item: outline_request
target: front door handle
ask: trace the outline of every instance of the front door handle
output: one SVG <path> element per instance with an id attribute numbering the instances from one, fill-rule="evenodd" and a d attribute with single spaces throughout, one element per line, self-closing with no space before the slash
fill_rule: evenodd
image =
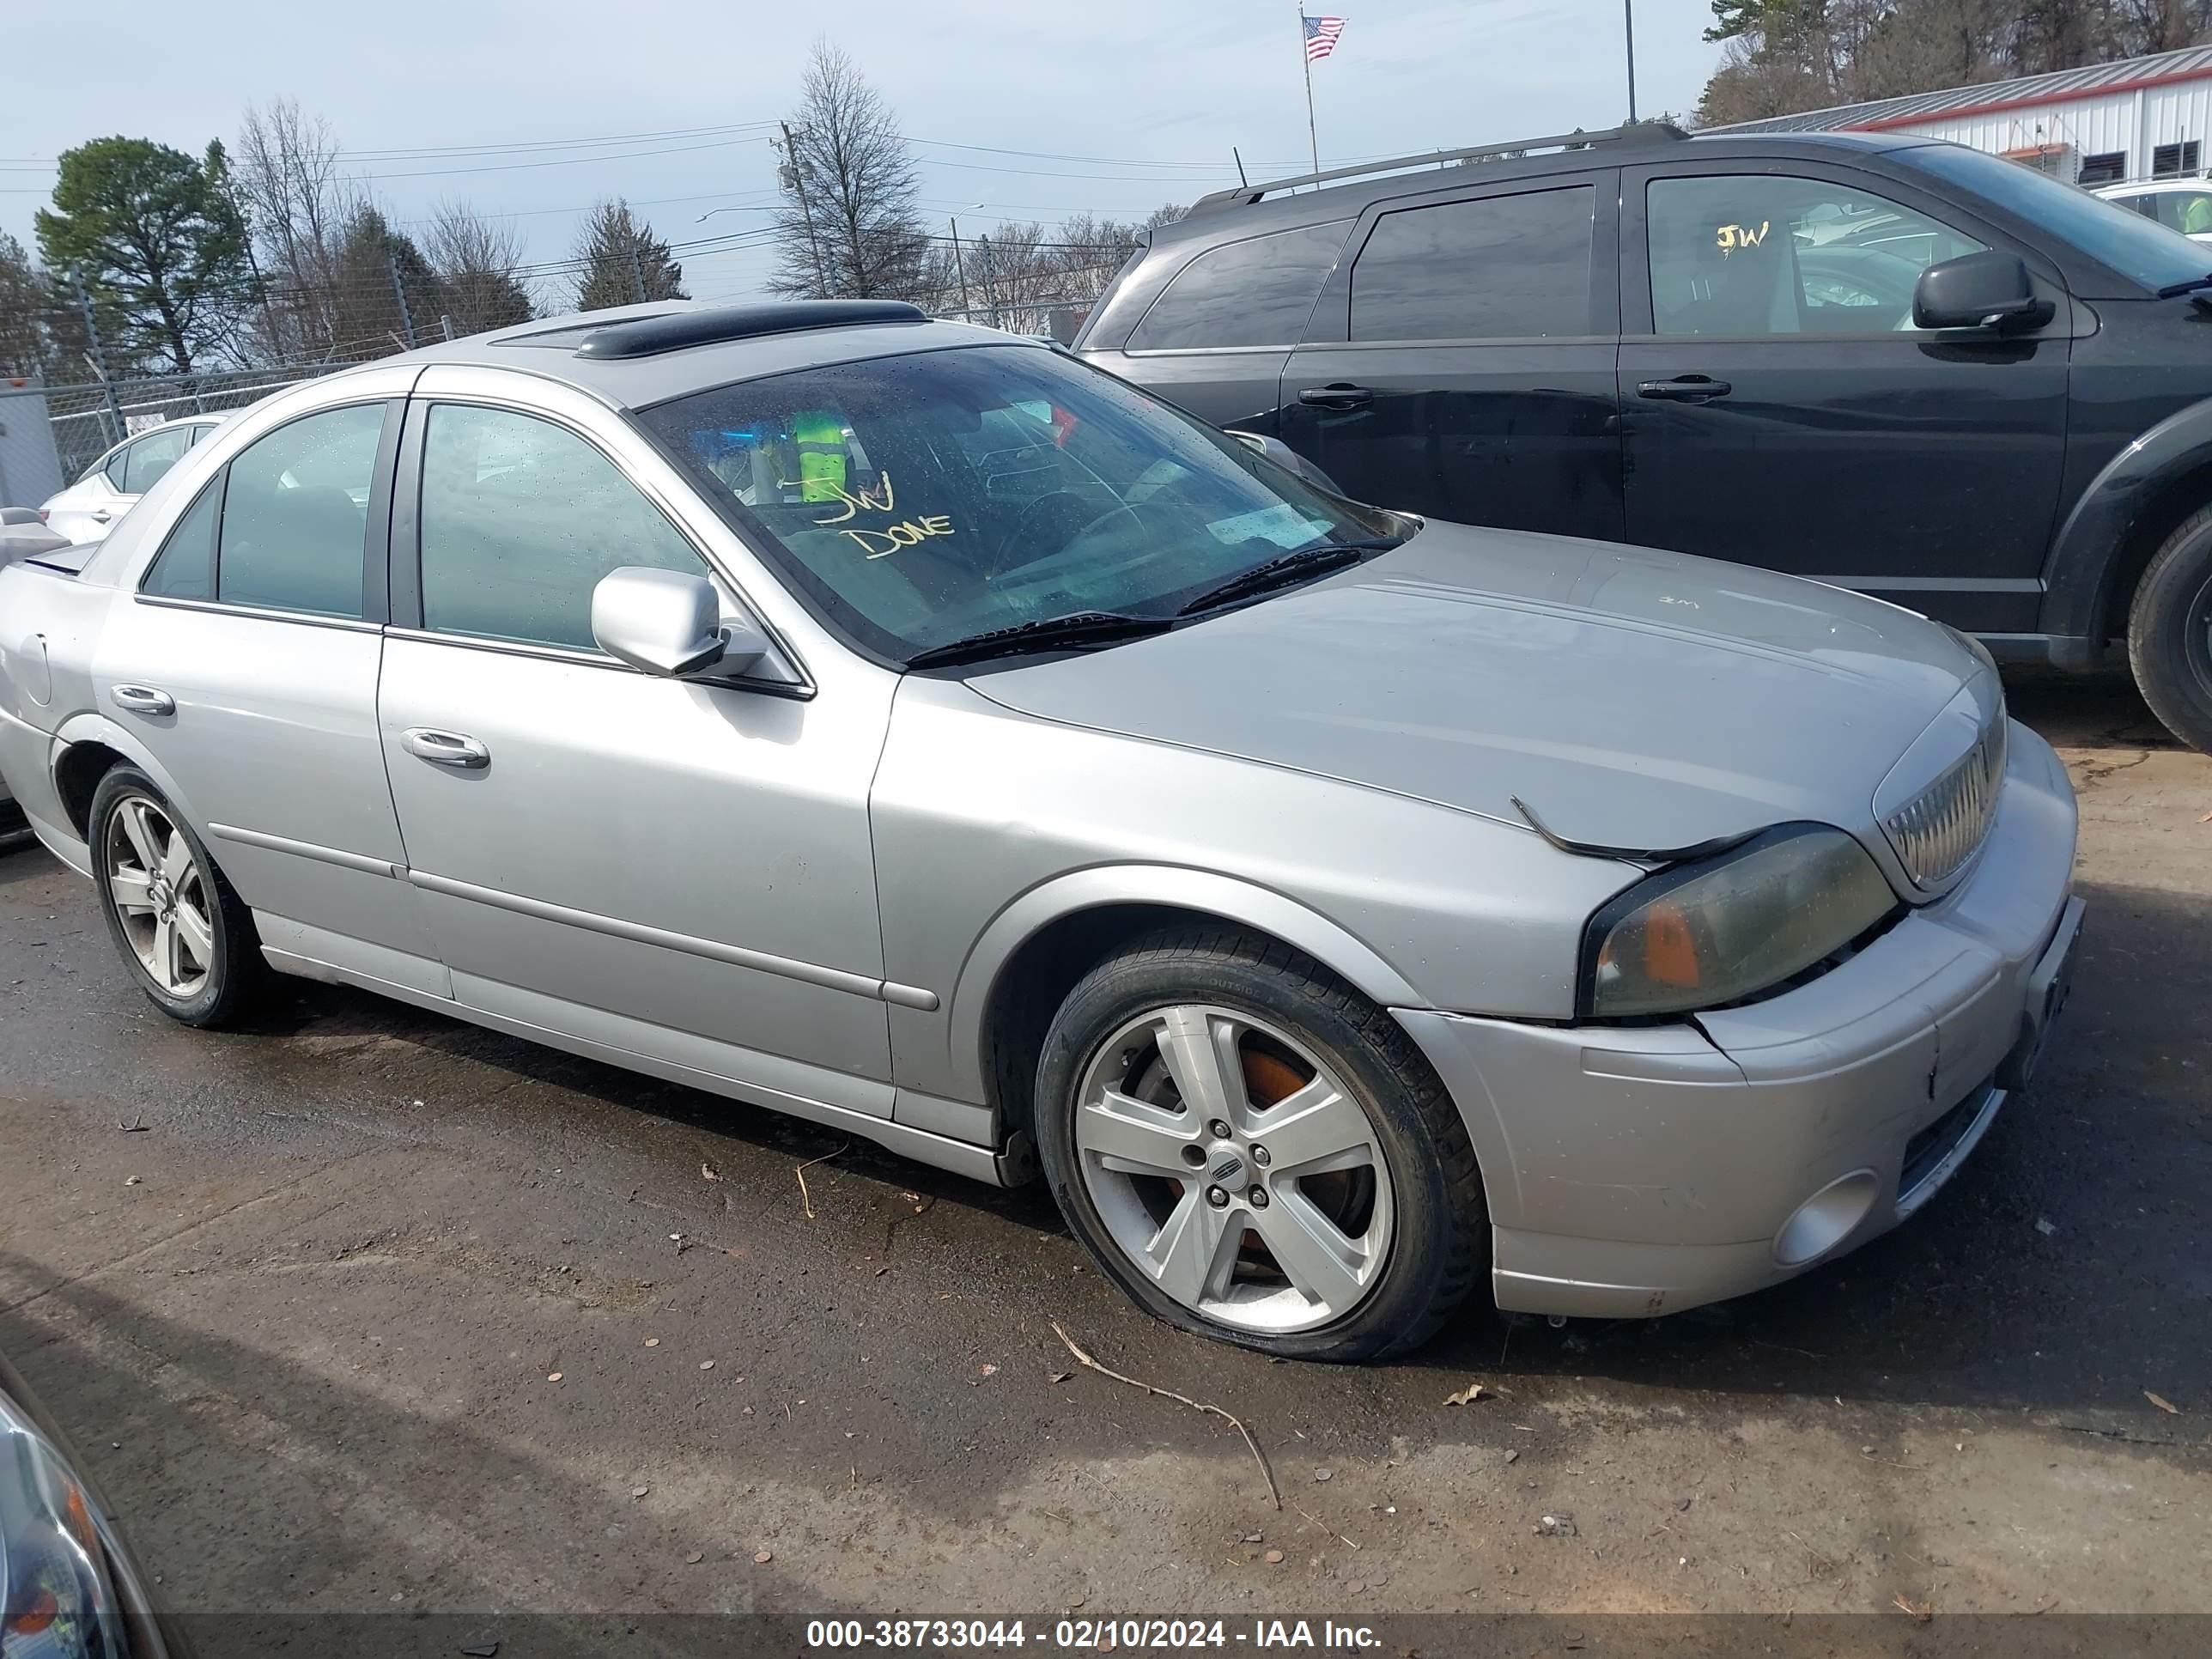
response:
<path id="1" fill-rule="evenodd" d="M 1338 383 L 1325 386 L 1303 389 L 1298 394 L 1298 400 L 1304 404 L 1341 410 L 1347 410 L 1369 405 L 1373 400 L 1373 392 L 1368 388 L 1344 383 Z"/>
<path id="2" fill-rule="evenodd" d="M 1638 395 L 1644 398 L 1698 404 L 1729 395 L 1732 390 L 1730 383 L 1699 374 L 1687 374 L 1674 379 L 1644 381 L 1638 385 Z"/>
<path id="3" fill-rule="evenodd" d="M 144 714 L 163 716 L 174 714 L 176 707 L 173 697 L 166 692 L 152 687 L 136 684 L 118 684 L 111 688 L 111 698 L 119 708 Z"/>
<path id="4" fill-rule="evenodd" d="M 465 769 L 479 769 L 489 765 L 489 749 L 481 742 L 464 735 L 432 728 L 409 728 L 401 733 L 402 746 L 410 754 L 435 764 Z"/>
<path id="5" fill-rule="evenodd" d="M 93 510 L 88 515 L 94 521 L 103 524 L 109 522 L 112 515 L 108 510 L 103 507 Z"/>

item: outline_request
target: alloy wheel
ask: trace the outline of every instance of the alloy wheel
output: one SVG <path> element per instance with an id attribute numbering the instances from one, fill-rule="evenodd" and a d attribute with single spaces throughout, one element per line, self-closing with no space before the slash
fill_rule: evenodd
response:
<path id="1" fill-rule="evenodd" d="M 1309 1329 L 1345 1317 L 1375 1290 L 1387 1262 L 1395 1220 L 1392 1184 L 1375 1127 L 1356 1097 L 1321 1060 L 1283 1031 L 1251 1016 L 1217 1006 L 1178 1005 L 1150 1011 L 1118 1029 L 1093 1055 L 1079 1090 L 1073 1136 L 1086 1192 L 1114 1242 L 1134 1267 L 1186 1308 L 1222 1324 L 1255 1334 L 1280 1334 Z"/>
<path id="2" fill-rule="evenodd" d="M 142 969 L 166 995 L 182 1001 L 205 989 L 216 956 L 212 903 L 205 877 L 185 838 L 162 805 L 142 795 L 125 795 L 106 821 L 103 862 L 105 879 L 128 944 Z"/>

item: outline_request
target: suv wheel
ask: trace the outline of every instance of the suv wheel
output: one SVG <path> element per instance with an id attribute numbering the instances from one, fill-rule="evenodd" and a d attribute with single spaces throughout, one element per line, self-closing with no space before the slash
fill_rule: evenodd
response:
<path id="1" fill-rule="evenodd" d="M 2176 736 L 2199 750 L 2212 754 L 2212 507 L 2184 521 L 2154 556 L 2136 592 L 2130 613 L 2129 655 L 2136 683 L 2154 713 Z"/>
<path id="2" fill-rule="evenodd" d="M 192 1026 L 213 1026 L 233 1017 L 261 984 L 265 970 L 252 917 L 194 833 L 144 773 L 125 764 L 109 770 L 96 789 L 90 811 L 91 842 L 100 905 L 118 951 L 153 1004 L 173 1019 Z"/>
<path id="3" fill-rule="evenodd" d="M 1480 1280 L 1487 1261 L 1485 1212 L 1475 1157 L 1455 1106 L 1425 1060 L 1390 1017 L 1297 952 L 1237 933 L 1195 929 L 1160 933 L 1102 963 L 1071 992 L 1048 1031 L 1038 1077 L 1036 1121 L 1044 1170 L 1064 1216 L 1109 1275 L 1146 1310 L 1180 1327 L 1285 1358 L 1355 1360 L 1413 1349 L 1431 1334 Z"/>

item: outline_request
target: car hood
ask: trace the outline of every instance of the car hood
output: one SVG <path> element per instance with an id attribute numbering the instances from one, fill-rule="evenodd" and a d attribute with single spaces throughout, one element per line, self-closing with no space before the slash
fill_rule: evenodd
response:
<path id="1" fill-rule="evenodd" d="M 1046 719 L 1279 765 L 1523 824 L 1516 798 L 1555 836 L 1580 844 L 1664 854 L 1805 819 L 1870 833 L 1875 789 L 1914 740 L 1974 681 L 1994 705 L 1995 672 L 1955 636 L 1911 612 L 1847 592 L 1760 570 L 1650 550 L 1432 522 L 1405 546 L 1331 578 L 1170 632 L 1101 651 L 975 674 L 970 687 L 1008 708 Z"/>

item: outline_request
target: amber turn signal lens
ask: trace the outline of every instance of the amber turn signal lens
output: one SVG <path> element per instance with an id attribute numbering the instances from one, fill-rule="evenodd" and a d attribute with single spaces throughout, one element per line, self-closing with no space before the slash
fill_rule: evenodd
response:
<path id="1" fill-rule="evenodd" d="M 1654 905 L 1647 914 L 1644 940 L 1644 971 L 1648 979 L 1656 983 L 1686 988 L 1698 986 L 1700 977 L 1698 951 L 1688 916 L 1678 905 L 1662 902 Z"/>

